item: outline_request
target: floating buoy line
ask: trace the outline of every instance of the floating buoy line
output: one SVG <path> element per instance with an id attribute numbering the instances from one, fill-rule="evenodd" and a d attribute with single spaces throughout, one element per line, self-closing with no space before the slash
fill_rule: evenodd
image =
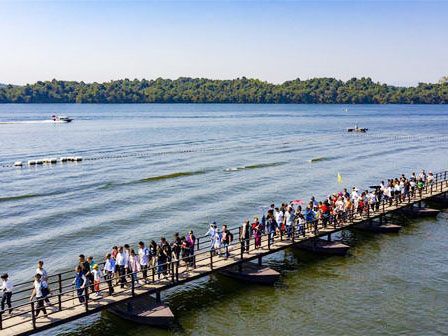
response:
<path id="1" fill-rule="evenodd" d="M 47 158 L 22 161 L 16 161 L 12 164 L 1 165 L 2 168 L 23 167 L 29 167 L 47 165 L 54 165 L 60 163 L 102 160 L 113 159 L 119 159 L 133 157 L 144 157 L 199 152 L 208 152 L 215 151 L 240 149 L 254 147 L 260 147 L 278 145 L 285 145 L 310 141 L 318 141 L 331 138 L 340 137 L 342 134 L 337 134 L 322 136 L 316 133 L 304 138 L 295 140 L 286 140 L 274 142 L 268 142 L 231 146 L 224 146 L 201 148 L 193 148 L 182 150 L 178 150 L 158 152 L 127 153 L 92 157 L 88 158 L 84 158 L 81 156 L 69 156 L 57 158 Z M 364 138 L 368 138 L 386 140 L 397 142 L 416 140 L 430 140 L 442 142 L 448 142 L 448 136 L 420 135 L 397 135 L 373 133 L 368 134 L 362 133 L 364 134 L 352 134 L 347 136 L 357 138 L 360 140 Z M 310 162 L 315 161 L 319 161 L 320 157 L 316 159 L 308 160 Z"/>
<path id="2" fill-rule="evenodd" d="M 69 162 L 78 162 L 83 161 L 83 158 L 78 156 L 79 157 L 60 157 L 59 159 L 55 158 L 47 158 L 24 161 L 17 161 L 13 163 L 15 164 L 8 166 L 18 167 L 29 166 L 33 166 L 47 164 L 57 164 L 58 162 L 62 163 Z M 7 164 L 6 166 L 2 166 L 4 167 L 8 167 Z"/>

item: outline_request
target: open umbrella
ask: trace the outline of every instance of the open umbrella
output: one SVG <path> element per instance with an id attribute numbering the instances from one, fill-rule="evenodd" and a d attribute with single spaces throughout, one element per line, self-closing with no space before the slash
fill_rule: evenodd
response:
<path id="1" fill-rule="evenodd" d="M 290 204 L 303 204 L 305 203 L 301 200 L 293 200 L 295 201 L 291 201 Z"/>

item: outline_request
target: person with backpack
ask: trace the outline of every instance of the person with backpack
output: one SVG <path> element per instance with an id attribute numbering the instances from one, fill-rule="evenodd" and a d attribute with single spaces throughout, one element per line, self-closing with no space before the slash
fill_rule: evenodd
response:
<path id="1" fill-rule="evenodd" d="M 36 274 L 40 274 L 41 276 L 41 280 L 47 283 L 48 285 L 48 274 L 47 272 L 43 267 L 44 262 L 42 261 L 38 261 L 38 265 L 36 270 Z M 50 300 L 47 298 L 49 297 L 45 297 L 44 301 L 47 306 L 51 306 Z"/>
<path id="2" fill-rule="evenodd" d="M 174 258 L 176 261 L 179 260 L 181 249 L 182 242 L 179 236 L 179 233 L 175 233 L 173 238 L 173 242 L 171 244 L 172 251 Z"/>
<path id="3" fill-rule="evenodd" d="M 190 253 L 190 244 L 185 237 L 186 236 L 183 236 L 179 239 L 181 239 L 181 251 L 180 253 L 181 259 L 185 264 L 185 265 L 187 272 L 189 271 L 190 261 L 190 257 L 189 259 Z"/>
<path id="4" fill-rule="evenodd" d="M 227 229 L 227 225 L 223 225 L 222 228 L 222 236 L 221 240 L 225 250 L 225 259 L 227 259 L 230 255 L 229 251 L 229 247 L 231 243 L 233 240 L 233 234 Z"/>
<path id="5" fill-rule="evenodd" d="M 31 302 L 35 296 L 37 301 L 37 306 L 35 314 L 36 319 L 42 310 L 44 317 L 47 317 L 47 312 L 45 307 L 44 302 L 45 297 L 49 294 L 49 291 L 47 283 L 45 281 L 41 280 L 41 275 L 39 274 L 35 274 L 34 288 L 30 298 Z"/>

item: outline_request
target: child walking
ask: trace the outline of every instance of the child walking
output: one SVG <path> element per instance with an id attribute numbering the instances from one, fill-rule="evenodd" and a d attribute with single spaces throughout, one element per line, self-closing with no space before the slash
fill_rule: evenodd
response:
<path id="1" fill-rule="evenodd" d="M 101 296 L 100 289 L 100 283 L 102 275 L 102 273 L 98 266 L 98 264 L 94 264 L 92 267 L 92 272 L 94 280 L 94 290 L 95 294 L 94 294 L 96 297 Z"/>

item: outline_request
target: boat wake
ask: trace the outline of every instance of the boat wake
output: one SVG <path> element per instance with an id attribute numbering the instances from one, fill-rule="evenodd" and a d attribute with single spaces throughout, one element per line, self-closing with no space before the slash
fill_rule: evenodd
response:
<path id="1" fill-rule="evenodd" d="M 182 177 L 189 176 L 204 174 L 208 171 L 204 170 L 200 170 L 202 171 L 185 172 L 173 173 L 171 174 L 155 176 L 142 179 L 136 180 L 120 183 L 108 183 L 105 185 L 101 187 L 98 188 L 100 189 L 109 189 L 109 188 L 121 186 L 138 184 L 158 181 Z"/>
<path id="2" fill-rule="evenodd" d="M 65 121 L 61 121 L 55 120 L 57 121 L 49 120 L 42 120 L 38 121 L 14 121 L 0 122 L 0 124 L 36 124 L 53 123 L 51 124 L 58 123 L 68 123 Z"/>
<path id="3" fill-rule="evenodd" d="M 225 169 L 226 172 L 239 171 L 239 170 L 252 169 L 262 168 L 269 167 L 273 167 L 283 165 L 287 163 L 285 162 L 276 162 L 274 163 L 268 163 L 255 165 L 251 165 L 236 167 L 229 168 Z"/>

